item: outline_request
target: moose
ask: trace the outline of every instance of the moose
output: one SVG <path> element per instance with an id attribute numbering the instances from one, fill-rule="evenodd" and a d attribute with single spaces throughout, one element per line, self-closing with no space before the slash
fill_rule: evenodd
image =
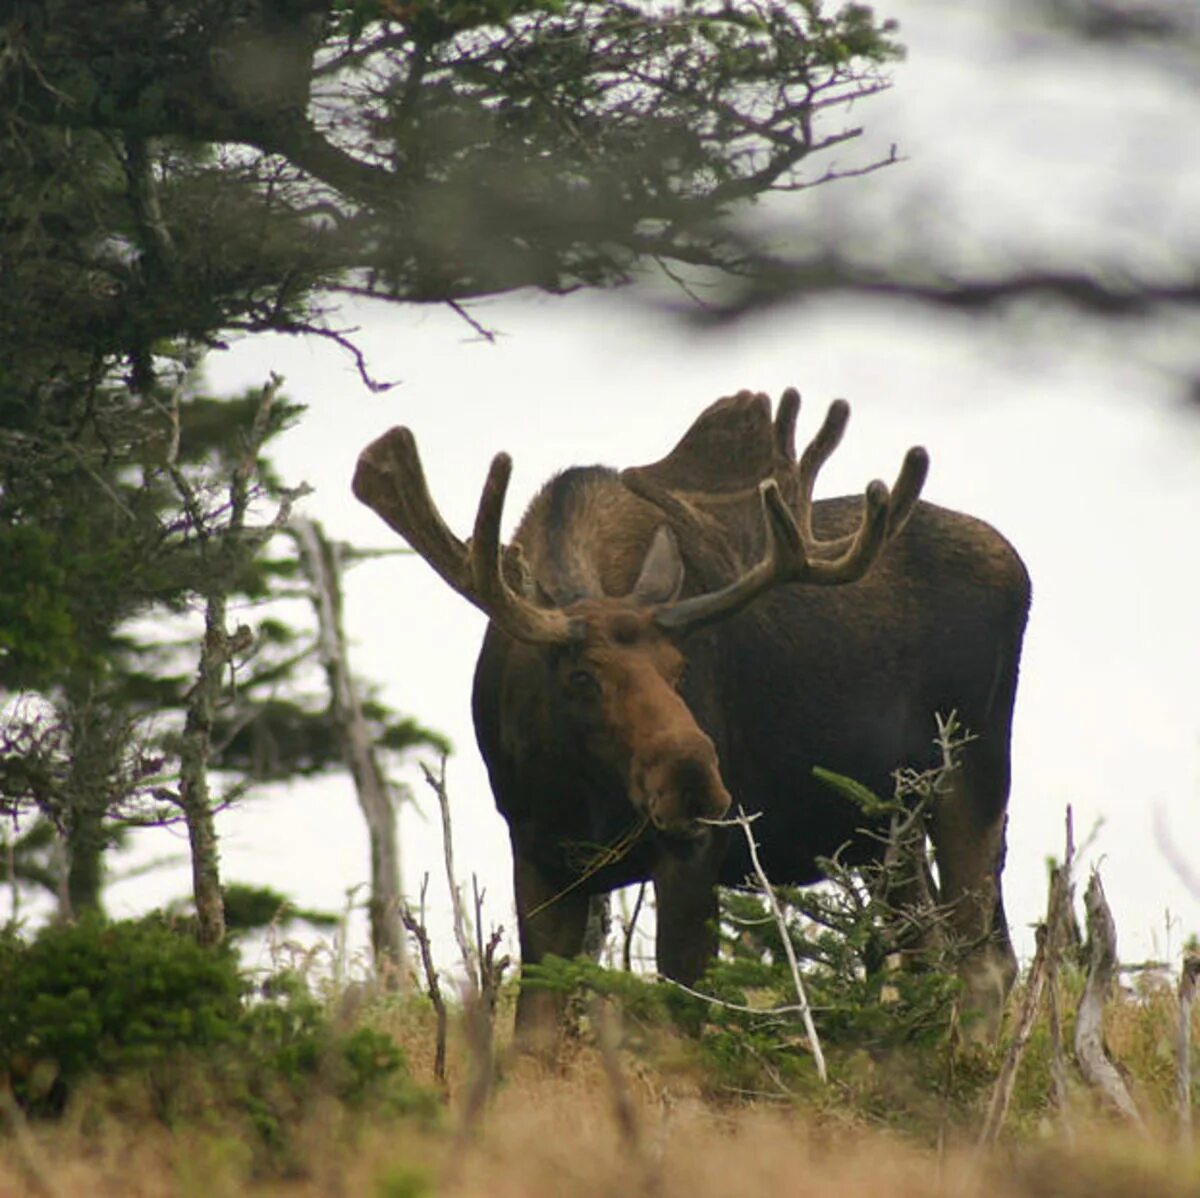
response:
<path id="1" fill-rule="evenodd" d="M 352 488 L 455 589 L 490 618 L 473 679 L 473 718 L 495 799 L 510 831 L 522 963 L 581 952 L 591 897 L 639 881 L 653 881 L 657 904 L 656 956 L 660 974 L 687 984 L 699 979 L 716 949 L 717 886 L 739 886 L 750 873 L 744 836 L 716 823 L 734 803 L 761 816 L 754 826 L 764 868 L 773 881 L 804 885 L 821 879 L 821 859 L 862 866 L 881 852 L 863 810 L 813 774 L 821 766 L 888 796 L 894 768 L 933 766 L 933 714 L 953 711 L 975 736 L 931 810 L 930 827 L 940 895 L 961 953 L 965 1001 L 993 1030 L 1016 971 L 1002 900 L 1011 721 L 1030 586 L 1021 558 L 996 530 L 974 518 L 919 500 L 929 465 L 924 448 L 909 449 L 893 488 L 874 480 L 861 496 L 813 500 L 816 475 L 842 439 L 850 406 L 838 399 L 798 460 L 793 443 L 800 396 L 788 388 L 773 418 L 768 396 L 744 391 L 708 406 L 668 455 L 637 468 L 575 467 L 555 475 L 532 500 L 508 547 L 501 544 L 500 524 L 512 463 L 502 452 L 491 462 L 469 542 L 450 531 L 431 498 L 412 432 L 395 427 L 361 452 Z M 558 999 L 523 985 L 517 1003 L 517 1038 L 542 1043 L 556 1028 Z"/>

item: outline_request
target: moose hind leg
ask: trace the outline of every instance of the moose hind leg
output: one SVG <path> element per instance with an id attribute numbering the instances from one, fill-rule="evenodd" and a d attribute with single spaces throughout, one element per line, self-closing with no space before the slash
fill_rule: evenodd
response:
<path id="1" fill-rule="evenodd" d="M 1005 853 L 1007 768 L 989 774 L 978 762 L 961 764 L 949 777 L 949 787 L 934 806 L 931 830 L 939 876 L 941 901 L 950 907 L 949 926 L 961 952 L 960 972 L 964 985 L 963 1010 L 967 1038 L 982 1039 L 996 1036 L 1007 996 L 1018 970 L 1004 911 L 1001 882 Z"/>

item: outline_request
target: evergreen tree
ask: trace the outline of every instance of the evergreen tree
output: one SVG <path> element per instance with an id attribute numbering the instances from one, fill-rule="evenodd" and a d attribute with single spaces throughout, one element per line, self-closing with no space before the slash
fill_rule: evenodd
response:
<path id="1" fill-rule="evenodd" d="M 64 837 L 64 869 L 40 826 L 12 833 L 12 874 L 55 887 L 71 912 L 100 904 L 104 853 L 128 823 L 186 813 L 192 835 L 201 935 L 220 936 L 207 766 L 227 768 L 235 790 L 250 777 L 322 770 L 348 761 L 345 712 L 302 680 L 308 645 L 286 621 L 229 626 L 229 601 L 262 602 L 299 582 L 296 546 L 277 549 L 290 493 L 272 473 L 263 450 L 296 413 L 271 391 L 221 401 L 193 389 L 193 367 L 231 331 L 318 332 L 358 352 L 328 319 L 339 295 L 369 295 L 400 302 L 451 302 L 532 285 L 552 292 L 624 282 L 650 263 L 756 276 L 769 262 L 729 218 L 742 201 L 838 176 L 808 174 L 808 156 L 856 137 L 856 128 L 818 129 L 820 113 L 886 86 L 879 69 L 899 51 L 868 8 L 851 4 L 829 16 L 816 0 L 687 0 L 679 6 L 592 0 L 119 0 L 82 6 L 70 0 L 10 0 L 0 8 L 0 542 L 0 814 L 47 819 Z M 367 700 L 358 726 L 396 748 L 438 739 Z M 190 620 L 187 649 L 167 639 L 166 616 Z"/>

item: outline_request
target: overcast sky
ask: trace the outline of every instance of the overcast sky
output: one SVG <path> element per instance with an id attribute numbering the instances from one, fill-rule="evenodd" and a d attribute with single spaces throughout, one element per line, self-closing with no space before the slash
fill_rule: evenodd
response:
<path id="1" fill-rule="evenodd" d="M 696 334 L 627 293 L 559 299 L 524 295 L 482 306 L 475 314 L 499 335 L 488 345 L 449 311 L 346 310 L 375 374 L 401 383 L 385 395 L 368 395 L 347 358 L 330 345 L 261 337 L 208 360 L 208 383 L 219 392 L 258 383 L 273 369 L 310 412 L 278 445 L 280 471 L 317 488 L 305 507 L 334 537 L 391 548 L 400 542 L 348 491 L 358 450 L 393 423 L 415 431 L 434 495 L 449 523 L 466 536 L 490 457 L 503 448 L 515 458 L 506 529 L 549 474 L 571 463 L 643 464 L 663 455 L 711 400 L 745 387 L 777 394 L 791 384 L 804 395 L 798 441 L 814 432 L 829 400 L 844 395 L 853 407 L 848 437 L 821 476 L 822 495 L 859 491 L 870 477 L 892 478 L 908 445 L 926 444 L 933 459 L 926 497 L 991 521 L 1018 547 L 1033 577 L 1034 597 L 1017 705 L 1006 900 L 1019 951 L 1032 950 L 1028 927 L 1045 909 L 1045 858 L 1061 854 L 1064 807 L 1073 804 L 1078 839 L 1100 824 L 1087 859 L 1101 864 L 1126 960 L 1173 951 L 1200 926 L 1200 902 L 1174 874 L 1154 836 L 1155 811 L 1182 854 L 1200 844 L 1200 638 L 1195 611 L 1200 558 L 1200 419 L 1184 408 L 1174 366 L 1196 366 L 1195 326 L 1150 332 L 1087 328 L 1049 309 L 1027 310 L 997 325 L 893 307 L 827 301 Z M 991 246 L 1016 239 L 1026 263 L 1061 264 L 1077 253 L 1113 246 L 1160 265 L 1172 236 L 1189 236 L 1200 196 L 1200 103 L 1194 77 L 1132 67 L 1120 56 L 1056 45 L 985 19 L 986 5 L 881 5 L 900 17 L 909 55 L 890 92 L 853 112 L 882 147 L 895 141 L 908 162 L 793 202 L 919 217 L 922 237 L 1006 265 Z M 506 829 L 494 810 L 469 721 L 469 686 L 484 620 L 414 556 L 361 564 L 348 579 L 347 618 L 359 674 L 382 684 L 389 703 L 450 735 L 457 749 L 449 765 L 461 873 L 487 885 L 490 918 L 514 931 Z M 340 906 L 346 890 L 368 877 L 366 834 L 346 777 L 272 791 L 221 820 L 225 878 L 274 884 L 308 905 Z M 424 811 L 403 814 L 405 888 L 414 894 L 425 869 L 434 871 L 439 925 L 445 916 L 436 811 L 412 769 L 406 775 Z M 122 914 L 187 890 L 181 869 L 113 887 L 112 908 Z"/>

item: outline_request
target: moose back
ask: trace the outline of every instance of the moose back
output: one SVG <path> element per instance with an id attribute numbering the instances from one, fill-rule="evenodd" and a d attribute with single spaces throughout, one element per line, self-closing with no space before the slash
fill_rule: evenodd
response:
<path id="1" fill-rule="evenodd" d="M 819 766 L 889 795 L 894 768 L 933 766 L 934 714 L 954 712 L 975 737 L 932 811 L 931 830 L 941 898 L 962 949 L 967 1001 L 994 1026 L 1016 969 L 1002 901 L 1011 719 L 1029 594 L 1029 579 L 1017 554 L 998 532 L 976 519 L 918 500 L 929 462 L 922 448 L 908 451 L 893 489 L 873 481 L 862 496 L 813 501 L 814 479 L 845 431 L 849 407 L 838 400 L 798 460 L 793 443 L 800 396 L 788 389 L 773 419 L 768 397 L 744 391 L 707 407 L 671 453 L 655 464 L 619 472 L 603 467 L 570 468 L 552 478 L 533 499 L 508 547 L 500 542 L 500 522 L 512 461 L 497 454 L 485 482 L 472 537 L 463 543 L 445 524 L 430 496 L 411 432 L 394 428 L 362 451 L 353 490 L 416 549 L 451 587 L 490 616 L 473 683 L 473 718 L 498 808 L 509 824 L 522 962 L 581 952 L 591 895 L 651 879 L 657 898 L 657 960 L 660 973 L 688 984 L 698 978 L 715 950 L 716 886 L 741 884 L 748 872 L 744 841 L 733 830 L 711 826 L 733 803 L 762 816 L 754 828 L 772 881 L 805 884 L 821 878 L 817 860 L 837 853 L 850 866 L 879 852 L 859 808 L 813 776 Z M 517 1035 L 538 1040 L 554 1029 L 556 999 L 524 987 L 517 1003 Z"/>

